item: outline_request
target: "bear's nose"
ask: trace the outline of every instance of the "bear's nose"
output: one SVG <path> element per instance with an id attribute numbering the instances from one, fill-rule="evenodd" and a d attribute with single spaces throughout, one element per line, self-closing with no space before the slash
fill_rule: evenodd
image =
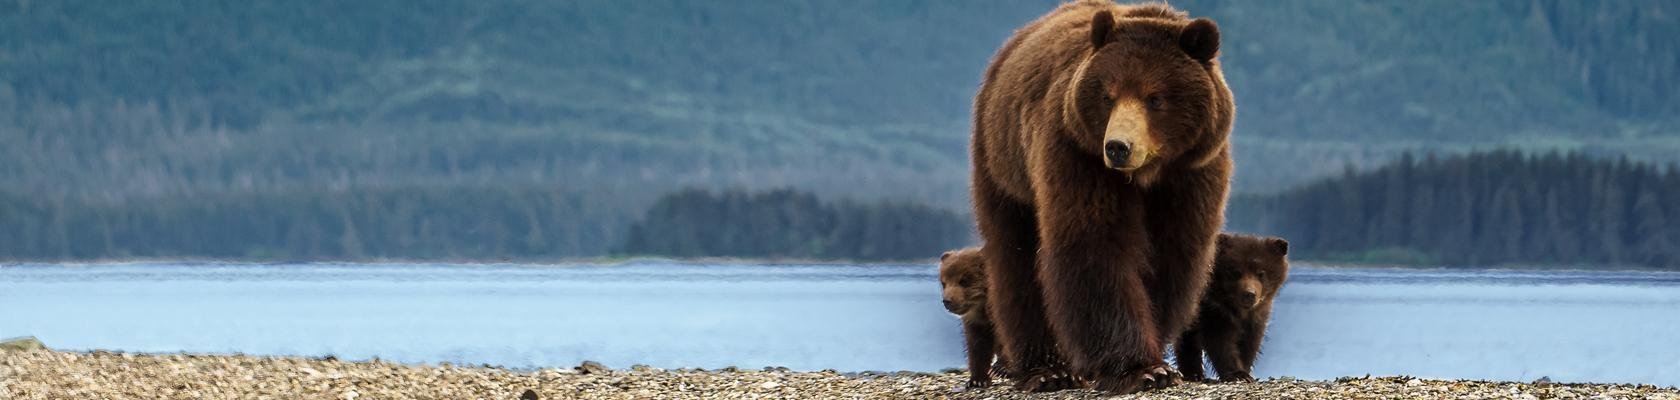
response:
<path id="1" fill-rule="evenodd" d="M 1125 165 L 1131 153 L 1130 146 L 1124 142 L 1119 140 L 1110 140 L 1105 143 L 1104 148 L 1105 153 L 1111 165 L 1116 166 Z"/>
<path id="2" fill-rule="evenodd" d="M 955 303 L 949 300 L 943 300 L 942 303 L 943 305 L 948 311 L 955 312 Z"/>

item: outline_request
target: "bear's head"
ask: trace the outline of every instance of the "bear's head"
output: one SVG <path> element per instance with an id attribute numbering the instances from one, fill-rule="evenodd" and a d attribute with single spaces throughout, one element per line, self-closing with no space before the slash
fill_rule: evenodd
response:
<path id="1" fill-rule="evenodd" d="M 979 248 L 972 247 L 944 252 L 940 258 L 939 277 L 942 288 L 942 298 L 944 307 L 950 312 L 957 315 L 964 315 L 969 312 L 983 309 L 986 301 L 986 277 L 984 269 L 984 260 Z"/>
<path id="2" fill-rule="evenodd" d="M 1220 234 L 1213 278 L 1206 295 L 1223 308 L 1236 312 L 1247 312 L 1269 303 L 1275 297 L 1287 278 L 1289 266 L 1287 258 L 1288 242 L 1282 238 L 1229 234 Z"/>
<path id="3" fill-rule="evenodd" d="M 1089 48 L 1070 83 L 1063 106 L 1064 122 L 1078 147 L 1103 161 L 1105 167 L 1124 173 L 1134 182 L 1147 188 L 1155 182 L 1164 168 L 1182 166 L 1196 169 L 1214 162 L 1225 149 L 1234 113 L 1234 103 L 1216 60 L 1221 38 L 1216 23 L 1207 19 L 1188 19 L 1185 14 L 1162 6 L 1146 6 L 1130 10 L 1118 18 L 1109 11 L 1097 11 L 1091 23 Z"/>

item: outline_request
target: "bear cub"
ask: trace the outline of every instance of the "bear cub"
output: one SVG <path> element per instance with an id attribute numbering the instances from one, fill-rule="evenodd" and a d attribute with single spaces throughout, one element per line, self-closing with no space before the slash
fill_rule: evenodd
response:
<path id="1" fill-rule="evenodd" d="M 1220 380 L 1226 382 L 1253 382 L 1252 370 L 1268 324 L 1273 301 L 1287 278 L 1289 268 L 1287 258 L 1288 242 L 1281 238 L 1221 233 L 1218 238 L 1213 276 L 1199 304 L 1198 318 L 1190 328 L 1182 334 L 1175 348 L 1178 368 L 1186 380 L 1206 380 L 1202 357 L 1205 352 Z"/>
<path id="2" fill-rule="evenodd" d="M 1001 354 L 987 309 L 987 278 L 985 272 L 984 259 L 978 246 L 945 252 L 941 256 L 938 274 L 942 289 L 943 306 L 951 313 L 961 317 L 965 339 L 970 377 L 967 384 L 969 388 L 982 388 L 991 385 L 994 355 Z M 1000 373 L 1003 365 L 998 365 Z"/>

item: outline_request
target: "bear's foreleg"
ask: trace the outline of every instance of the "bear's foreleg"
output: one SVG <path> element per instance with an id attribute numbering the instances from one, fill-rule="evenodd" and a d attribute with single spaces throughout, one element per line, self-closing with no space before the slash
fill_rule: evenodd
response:
<path id="1" fill-rule="evenodd" d="M 1222 226 L 1230 170 L 1218 167 L 1184 171 L 1165 177 L 1149 192 L 1146 212 L 1155 248 L 1154 269 L 1149 287 L 1157 311 L 1156 320 L 1161 340 L 1170 341 L 1176 338 L 1196 320 L 1198 306 L 1210 279 L 1217 245 L 1217 237 Z"/>
<path id="2" fill-rule="evenodd" d="M 992 381 L 991 368 L 996 348 L 995 334 L 991 325 L 980 321 L 965 321 L 963 327 L 966 340 L 969 373 L 968 388 L 982 388 L 989 387 Z"/>
<path id="3" fill-rule="evenodd" d="M 1238 342 L 1238 350 L 1241 364 L 1244 370 L 1252 373 L 1254 365 L 1260 352 L 1261 347 L 1269 321 L 1271 303 L 1268 301 L 1254 313 L 1248 321 L 1244 321 L 1247 326 Z"/>
<path id="4" fill-rule="evenodd" d="M 1225 328 L 1202 330 L 1201 342 L 1215 371 L 1222 382 L 1240 382 L 1253 380 L 1247 367 L 1244 365 L 1239 343 L 1245 333 L 1239 331 L 1244 324 L 1237 323 Z"/>
<path id="5" fill-rule="evenodd" d="M 1164 363 L 1163 345 L 1156 329 L 1150 297 L 1141 275 L 1149 266 L 1149 238 L 1143 226 L 1141 194 L 1118 177 L 1103 179 L 1095 174 L 1083 176 L 1066 168 L 1059 184 L 1039 186 L 1038 196 L 1041 244 L 1039 279 L 1044 285 L 1046 314 L 1067 359 L 1076 374 L 1092 382 L 1098 390 L 1122 394 L 1171 385 L 1171 368 Z"/>

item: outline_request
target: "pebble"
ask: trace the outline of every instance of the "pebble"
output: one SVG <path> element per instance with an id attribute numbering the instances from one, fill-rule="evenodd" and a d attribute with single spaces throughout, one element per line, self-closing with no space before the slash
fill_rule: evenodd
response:
<path id="1" fill-rule="evenodd" d="M 576 369 L 584 374 L 601 375 L 611 374 L 611 369 L 598 362 L 592 361 L 583 361 Z"/>
<path id="2" fill-rule="evenodd" d="M 587 361 L 575 369 L 547 369 L 521 373 L 500 368 L 408 365 L 309 358 L 88 353 L 35 350 L 0 352 L 0 398 L 21 400 L 75 398 L 312 398 L 354 400 L 362 398 L 609 399 L 818 398 L 917 399 L 937 398 L 1011 400 L 1022 399 L 1096 399 L 1113 398 L 1090 390 L 1071 390 L 1046 394 L 1029 394 L 1013 391 L 1007 381 L 998 381 L 992 388 L 951 392 L 967 380 L 966 372 L 842 374 L 834 371 L 800 372 L 775 367 L 764 371 L 705 372 L 700 370 L 632 368 L 635 373 L 615 373 L 601 364 Z M 1352 377 L 1326 381 L 1279 379 L 1237 384 L 1190 383 L 1121 398 L 1125 399 L 1257 399 L 1518 398 L 1522 399 L 1581 398 L 1680 400 L 1680 390 L 1644 385 L 1503 382 L 1422 379 L 1410 377 Z"/>

